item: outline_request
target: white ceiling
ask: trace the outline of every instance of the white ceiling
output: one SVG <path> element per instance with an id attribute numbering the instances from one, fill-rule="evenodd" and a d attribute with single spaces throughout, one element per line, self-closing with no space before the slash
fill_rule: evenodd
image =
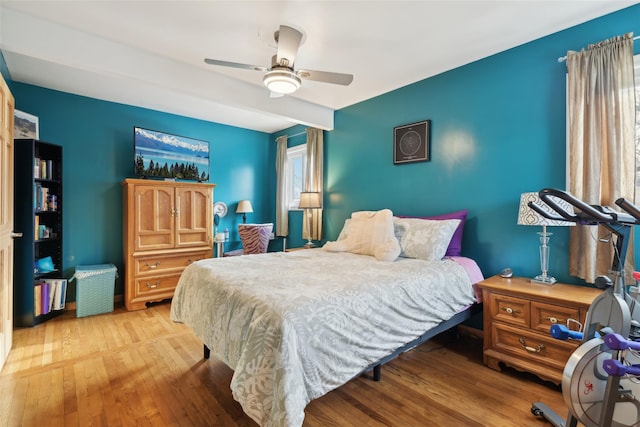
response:
<path id="1" fill-rule="evenodd" d="M 623 0 L 463 1 L 241 1 L 14 1 L 0 0 L 0 47 L 13 80 L 62 91 L 271 133 L 298 124 L 333 129 L 333 111 L 356 103 L 637 3 Z M 304 80 L 301 88 L 295 94 L 272 99 L 263 84 L 261 72 L 212 66 L 204 63 L 205 57 L 243 63 L 268 66 L 275 51 L 273 33 L 282 23 L 303 31 L 304 37 L 296 59 L 296 68 L 354 74 L 354 82 L 347 87 Z"/>

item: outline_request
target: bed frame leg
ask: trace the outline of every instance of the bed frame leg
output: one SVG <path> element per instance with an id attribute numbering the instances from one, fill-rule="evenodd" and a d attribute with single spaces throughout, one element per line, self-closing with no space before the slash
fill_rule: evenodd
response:
<path id="1" fill-rule="evenodd" d="M 203 356 L 204 354 L 204 359 L 209 359 L 210 357 L 210 349 L 204 343 L 203 347 L 204 349 Z"/>
<path id="2" fill-rule="evenodd" d="M 380 364 L 373 366 L 373 380 L 376 381 L 380 381 L 381 377 L 381 366 Z"/>

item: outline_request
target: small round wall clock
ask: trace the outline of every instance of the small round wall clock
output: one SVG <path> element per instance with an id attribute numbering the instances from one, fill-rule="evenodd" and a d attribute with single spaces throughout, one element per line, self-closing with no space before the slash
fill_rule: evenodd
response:
<path id="1" fill-rule="evenodd" d="M 227 213 L 227 209 L 228 211 L 227 205 L 223 202 L 218 201 L 220 202 L 215 202 L 213 206 L 213 213 L 218 215 L 220 217 L 224 217 Z"/>

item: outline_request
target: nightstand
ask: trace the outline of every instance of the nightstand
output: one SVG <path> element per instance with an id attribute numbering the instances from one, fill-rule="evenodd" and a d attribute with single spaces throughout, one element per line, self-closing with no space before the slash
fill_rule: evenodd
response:
<path id="1" fill-rule="evenodd" d="M 567 319 L 574 319 L 584 325 L 587 312 L 594 298 L 603 291 L 599 289 L 558 283 L 553 286 L 535 283 L 526 278 L 503 278 L 499 276 L 494 276 L 478 283 L 483 295 L 484 338 L 483 355 L 484 363 L 492 369 L 500 370 L 500 362 L 516 369 L 533 373 L 545 380 L 560 384 L 565 365 L 569 357 L 581 342 L 574 340 L 563 341 L 552 338 L 550 334 L 550 327 L 554 324 L 567 324 Z M 575 329 L 575 323 L 569 327 Z"/>

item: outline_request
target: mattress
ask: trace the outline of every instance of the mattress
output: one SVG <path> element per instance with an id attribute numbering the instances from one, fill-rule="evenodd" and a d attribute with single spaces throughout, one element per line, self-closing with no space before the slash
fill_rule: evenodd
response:
<path id="1" fill-rule="evenodd" d="M 186 268 L 178 283 L 171 306 L 171 320 L 187 324 L 218 358 L 234 370 L 231 385 L 233 396 L 242 406 L 245 413 L 262 426 L 301 426 L 304 419 L 304 409 L 309 402 L 342 385 L 373 363 L 413 340 L 476 301 L 469 267 L 453 259 L 430 261 L 402 258 L 392 262 L 379 261 L 370 256 L 310 249 L 287 253 L 283 252 L 201 260 Z"/>

